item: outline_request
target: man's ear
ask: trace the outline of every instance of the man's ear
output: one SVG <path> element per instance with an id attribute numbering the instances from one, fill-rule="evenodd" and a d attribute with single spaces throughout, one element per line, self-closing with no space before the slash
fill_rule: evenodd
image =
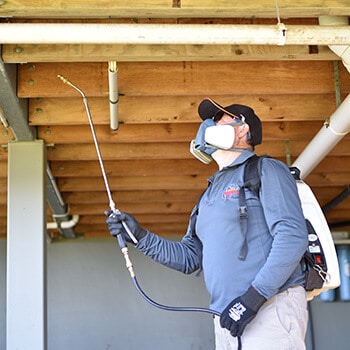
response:
<path id="1" fill-rule="evenodd" d="M 248 124 L 243 124 L 240 129 L 240 136 L 242 137 L 246 134 L 247 134 L 249 138 L 250 136 L 250 129 Z"/>

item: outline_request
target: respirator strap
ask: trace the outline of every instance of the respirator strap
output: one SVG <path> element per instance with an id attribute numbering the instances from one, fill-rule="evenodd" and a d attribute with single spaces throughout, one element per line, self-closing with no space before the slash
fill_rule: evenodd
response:
<path id="1" fill-rule="evenodd" d="M 231 151 L 234 152 L 243 152 L 247 150 L 246 148 L 235 148 L 235 147 L 227 149 L 216 147 L 213 146 L 209 144 L 207 144 L 205 145 L 209 148 L 215 148 L 217 150 Z"/>

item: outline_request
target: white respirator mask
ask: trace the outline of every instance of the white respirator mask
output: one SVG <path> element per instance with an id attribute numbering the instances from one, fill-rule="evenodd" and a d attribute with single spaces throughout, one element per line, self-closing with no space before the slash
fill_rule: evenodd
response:
<path id="1" fill-rule="evenodd" d="M 232 149 L 235 139 L 235 131 L 233 125 L 229 124 L 219 125 L 211 126 L 206 128 L 204 137 L 207 147 L 209 147 L 217 149 L 228 150 Z"/>
<path id="2" fill-rule="evenodd" d="M 235 139 L 235 132 L 234 127 L 240 124 L 231 124 L 215 125 L 215 122 L 211 119 L 207 119 L 203 121 L 197 133 L 196 139 L 191 141 L 190 148 L 190 152 L 199 160 L 208 165 L 212 160 L 211 156 L 215 151 L 219 149 L 226 150 L 231 150 L 240 151 L 243 149 L 234 148 L 233 146 Z"/>

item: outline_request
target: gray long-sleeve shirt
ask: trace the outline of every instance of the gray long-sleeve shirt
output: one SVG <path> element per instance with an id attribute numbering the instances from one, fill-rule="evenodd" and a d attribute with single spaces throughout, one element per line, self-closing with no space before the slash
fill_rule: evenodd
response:
<path id="1" fill-rule="evenodd" d="M 303 284 L 305 279 L 299 262 L 307 247 L 307 231 L 295 181 L 288 169 L 283 163 L 271 158 L 263 158 L 262 165 L 260 199 L 253 192 L 246 190 L 246 202 L 248 209 L 248 224 L 247 237 L 248 251 L 245 260 L 239 260 L 239 256 L 243 241 L 240 225 L 238 206 L 239 189 L 244 183 L 244 166 L 239 166 L 254 154 L 245 150 L 231 165 L 217 172 L 209 179 L 210 185 L 203 195 L 198 206 L 198 212 L 194 235 L 189 224 L 187 233 L 180 242 L 171 242 L 149 232 L 136 246 L 136 247 L 155 260 L 169 267 L 186 273 L 190 273 L 203 266 L 205 282 L 211 298 L 211 309 L 221 312 L 234 298 L 242 295 L 252 284 L 264 297 L 268 298 L 289 287 Z"/>

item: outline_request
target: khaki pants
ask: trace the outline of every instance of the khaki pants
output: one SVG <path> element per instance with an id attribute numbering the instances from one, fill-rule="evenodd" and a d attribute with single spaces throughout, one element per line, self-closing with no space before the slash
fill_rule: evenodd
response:
<path id="1" fill-rule="evenodd" d="M 305 350 L 305 338 L 307 327 L 308 317 L 306 293 L 303 287 L 294 287 L 286 290 L 271 298 L 262 306 L 257 315 L 246 327 L 241 338 L 242 344 L 242 350 Z M 219 317 L 215 316 L 214 320 L 215 334 L 216 350 L 238 350 L 238 345 L 237 338 L 231 336 L 228 330 L 220 327 Z"/>

